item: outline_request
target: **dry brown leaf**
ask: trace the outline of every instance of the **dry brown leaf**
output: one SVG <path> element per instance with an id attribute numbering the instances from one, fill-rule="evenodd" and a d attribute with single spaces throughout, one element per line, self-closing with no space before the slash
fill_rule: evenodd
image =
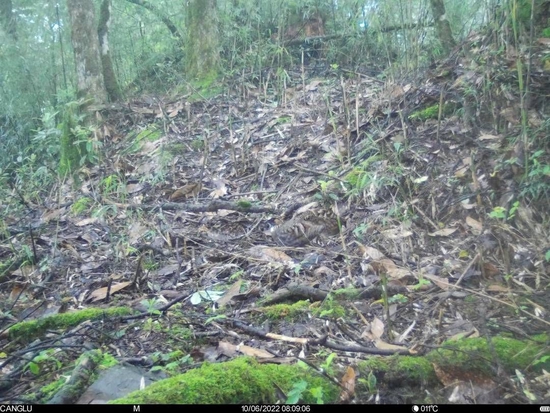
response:
<path id="1" fill-rule="evenodd" d="M 490 262 L 484 262 L 483 265 L 483 275 L 488 278 L 493 278 L 500 274 L 500 271 L 496 265 Z"/>
<path id="2" fill-rule="evenodd" d="M 106 298 L 108 290 L 108 287 L 102 287 L 92 292 L 88 298 L 87 301 L 95 302 Z M 110 290 L 111 295 L 127 287 L 133 283 L 131 282 L 123 282 L 121 283 L 112 284 Z"/>
<path id="3" fill-rule="evenodd" d="M 375 317 L 373 321 L 371 323 L 371 330 L 370 330 L 372 334 L 375 339 L 378 339 L 383 335 L 385 327 L 384 323 L 377 317 Z"/>
<path id="4" fill-rule="evenodd" d="M 486 291 L 489 292 L 509 293 L 510 291 L 511 290 L 507 287 L 499 284 L 491 284 L 486 287 Z"/>
<path id="5" fill-rule="evenodd" d="M 283 252 L 273 248 L 258 246 L 256 246 L 249 249 L 249 254 L 254 258 L 269 262 L 274 262 L 284 264 L 292 263 L 293 262 L 292 258 Z"/>
<path id="6" fill-rule="evenodd" d="M 381 232 L 381 235 L 390 240 L 400 239 L 409 237 L 413 235 L 413 232 L 408 230 L 404 230 L 403 228 L 392 228 L 394 229 L 389 229 Z"/>
<path id="7" fill-rule="evenodd" d="M 487 140 L 496 140 L 501 138 L 501 136 L 497 135 L 486 134 L 483 134 L 477 138 L 482 141 Z"/>
<path id="8" fill-rule="evenodd" d="M 468 210 L 472 209 L 476 207 L 476 204 L 471 204 L 467 198 L 466 200 L 462 201 L 461 204 L 462 208 Z"/>
<path id="9" fill-rule="evenodd" d="M 227 194 L 227 188 L 224 180 L 220 178 L 214 178 L 212 182 L 214 183 L 215 189 L 209 193 L 212 198 L 219 198 Z"/>
<path id="10" fill-rule="evenodd" d="M 235 357 L 238 355 L 237 352 L 237 346 L 233 344 L 226 341 L 220 341 L 217 348 L 220 354 L 222 354 L 228 357 Z"/>
<path id="11" fill-rule="evenodd" d="M 238 295 L 240 293 L 240 289 L 242 284 L 242 280 L 238 280 L 233 284 L 217 302 L 220 307 L 220 308 L 225 306 L 226 305 L 232 300 L 234 296 Z"/>
<path id="12" fill-rule="evenodd" d="M 245 345 L 237 345 L 236 350 L 247 356 L 249 356 L 259 358 L 273 358 L 276 357 L 272 354 L 264 350 L 255 348 Z"/>
<path id="13" fill-rule="evenodd" d="M 466 224 L 470 226 L 471 227 L 473 231 L 472 232 L 477 235 L 481 233 L 483 228 L 482 224 L 478 221 L 468 216 L 467 218 L 466 216 Z"/>
<path id="14" fill-rule="evenodd" d="M 139 192 L 143 190 L 145 186 L 143 183 L 139 183 L 135 184 L 129 184 L 126 186 L 126 190 L 128 194 L 133 194 Z"/>
<path id="15" fill-rule="evenodd" d="M 445 237 L 450 235 L 457 231 L 457 228 L 445 228 L 428 234 L 430 236 L 441 236 Z"/>
<path id="16" fill-rule="evenodd" d="M 353 396 L 355 392 L 355 384 L 356 374 L 354 370 L 351 366 L 348 366 L 344 375 L 341 380 L 340 384 L 343 389 L 340 395 L 340 401 L 344 402 L 348 402 Z"/>
<path id="17" fill-rule="evenodd" d="M 446 279 L 434 275 L 428 274 L 423 274 L 423 277 L 431 281 L 440 288 L 445 291 L 449 289 L 450 285 Z"/>
<path id="18" fill-rule="evenodd" d="M 317 276 L 336 276 L 338 275 L 337 272 L 323 265 L 319 266 L 321 267 L 316 268 L 313 272 L 314 275 Z"/>
<path id="19" fill-rule="evenodd" d="M 396 267 L 396 266 L 394 267 L 389 268 L 385 271 L 387 271 L 388 276 L 395 280 L 399 280 L 410 275 L 411 271 L 405 268 Z"/>
<path id="20" fill-rule="evenodd" d="M 134 222 L 130 227 L 129 229 L 128 240 L 129 244 L 132 245 L 136 243 L 146 232 L 147 231 L 147 227 L 138 222 Z"/>
<path id="21" fill-rule="evenodd" d="M 385 258 L 385 255 L 377 249 L 372 247 L 366 246 L 357 242 L 358 247 L 365 258 L 369 258 L 373 260 L 379 260 Z"/>
<path id="22" fill-rule="evenodd" d="M 90 218 L 86 218 L 74 224 L 75 226 L 80 227 L 95 223 L 96 221 L 97 223 L 98 219 L 97 217 L 94 217 Z"/>

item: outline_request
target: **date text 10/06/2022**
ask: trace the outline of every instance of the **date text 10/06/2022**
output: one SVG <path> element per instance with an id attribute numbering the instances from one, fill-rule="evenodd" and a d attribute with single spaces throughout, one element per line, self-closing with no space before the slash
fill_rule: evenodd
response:
<path id="1" fill-rule="evenodd" d="M 287 405 L 283 404 L 279 405 L 278 404 L 264 405 L 249 404 L 241 406 L 241 412 L 244 413 L 310 413 L 311 411 L 310 405 Z"/>

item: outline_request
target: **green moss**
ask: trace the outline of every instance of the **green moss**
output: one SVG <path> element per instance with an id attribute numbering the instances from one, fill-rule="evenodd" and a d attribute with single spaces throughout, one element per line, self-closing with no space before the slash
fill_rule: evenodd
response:
<path id="1" fill-rule="evenodd" d="M 370 371 L 378 377 L 383 377 L 385 383 L 391 387 L 408 385 L 414 387 L 420 384 L 438 386 L 438 381 L 432 365 L 436 365 L 444 370 L 453 371 L 456 375 L 460 372 L 485 375 L 489 377 L 493 376 L 495 362 L 484 338 L 468 338 L 444 343 L 440 349 L 434 350 L 424 356 L 394 356 L 390 357 L 374 356 L 358 364 L 363 377 L 367 377 Z M 515 369 L 523 369 L 532 368 L 537 370 L 550 368 L 550 361 L 543 360 L 541 355 L 548 354 L 548 349 L 534 342 L 524 341 L 503 337 L 496 337 L 491 340 L 500 363 L 509 373 L 513 373 Z M 532 365 L 535 360 L 540 360 L 540 364 Z"/>
<path id="2" fill-rule="evenodd" d="M 202 138 L 195 138 L 191 143 L 191 148 L 195 151 L 199 151 L 203 150 L 204 146 L 204 139 Z"/>
<path id="3" fill-rule="evenodd" d="M 428 119 L 437 119 L 439 114 L 439 105 L 433 105 L 421 110 L 419 110 L 414 112 L 409 115 L 409 120 L 419 120 L 424 121 Z"/>
<path id="4" fill-rule="evenodd" d="M 420 383 L 427 384 L 437 384 L 437 378 L 433 370 L 432 364 L 425 357 L 401 356 L 394 356 L 388 357 L 374 356 L 358 364 L 359 369 L 366 378 L 371 371 L 376 375 L 384 377 L 384 381 L 393 385 L 404 384 L 419 385 Z"/>
<path id="5" fill-rule="evenodd" d="M 334 291 L 331 293 L 337 301 L 338 300 L 343 300 L 348 301 L 358 299 L 360 294 L 361 294 L 361 290 L 356 288 L 341 288 L 343 289 L 338 289 Z"/>
<path id="6" fill-rule="evenodd" d="M 153 124 L 139 133 L 136 137 L 137 141 L 145 140 L 150 141 L 155 141 L 161 138 L 162 136 L 162 132 L 157 126 Z"/>
<path id="7" fill-rule="evenodd" d="M 66 381 L 66 377 L 62 377 L 57 380 L 53 382 L 46 385 L 40 389 L 40 393 L 42 394 L 42 400 L 45 401 L 49 400 L 65 383 Z"/>
<path id="8" fill-rule="evenodd" d="M 295 320 L 301 315 L 305 314 L 309 309 L 311 303 L 307 300 L 303 300 L 292 304 L 278 304 L 261 308 L 262 313 L 268 318 L 274 320 L 280 319 Z"/>
<path id="9" fill-rule="evenodd" d="M 72 312 L 54 315 L 35 320 L 18 323 L 13 326 L 9 329 L 9 335 L 10 339 L 19 339 L 28 342 L 41 335 L 47 330 L 54 329 L 65 329 L 73 327 L 84 321 L 102 318 L 117 317 L 132 314 L 132 309 L 125 307 L 118 307 L 107 310 L 93 308 Z"/>
<path id="10" fill-rule="evenodd" d="M 409 120 L 417 120 L 424 121 L 430 119 L 438 119 L 439 115 L 439 103 L 428 107 L 422 110 L 416 111 L 409 115 Z M 445 115 L 451 115 L 456 108 L 456 105 L 452 104 L 444 104 L 441 112 L 442 116 Z"/>
<path id="11" fill-rule="evenodd" d="M 108 353 L 103 353 L 103 357 L 99 365 L 101 369 L 107 369 L 116 365 L 119 364 L 118 360 L 110 354 Z"/>
<path id="12" fill-rule="evenodd" d="M 490 375 L 493 371 L 494 361 L 486 339 L 484 338 L 473 338 L 454 341 L 450 341 L 443 343 L 442 348 L 438 350 L 433 351 L 427 356 L 429 360 L 443 367 L 450 364 L 454 369 L 459 368 L 465 371 L 476 371 Z M 512 372 L 516 369 L 523 369 L 531 365 L 533 361 L 540 357 L 542 347 L 534 342 L 528 342 L 506 337 L 496 337 L 492 339 L 492 344 L 500 363 L 508 372 Z M 537 369 L 545 366 L 544 365 L 537 365 Z"/>
<path id="13" fill-rule="evenodd" d="M 184 374 L 160 381 L 153 384 L 143 390 L 132 393 L 125 397 L 111 402 L 117 404 L 136 404 L 140 403 L 173 404 L 231 404 L 254 403 L 275 403 L 278 399 L 276 388 L 280 388 L 287 395 L 294 384 L 304 379 L 308 384 L 308 388 L 322 387 L 325 402 L 335 402 L 340 391 L 335 385 L 321 376 L 315 375 L 295 365 L 260 364 L 250 358 L 239 358 L 229 362 L 214 364 L 204 363 L 201 368 L 192 370 Z M 308 403 L 315 402 L 313 397 L 307 390 L 303 395 L 303 402 Z"/>
<path id="14" fill-rule="evenodd" d="M 250 208 L 252 206 L 251 202 L 247 200 L 242 199 L 237 201 L 237 205 L 242 208 Z"/>

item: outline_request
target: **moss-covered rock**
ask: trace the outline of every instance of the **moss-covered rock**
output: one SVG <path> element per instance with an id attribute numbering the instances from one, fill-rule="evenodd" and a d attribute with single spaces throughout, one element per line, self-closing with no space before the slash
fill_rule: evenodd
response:
<path id="1" fill-rule="evenodd" d="M 276 389 L 280 387 L 287 395 L 296 383 L 306 381 L 309 385 L 302 394 L 301 402 L 311 403 L 315 400 L 310 390 L 322 388 L 323 402 L 335 402 L 339 393 L 337 386 L 323 377 L 304 369 L 297 365 L 261 364 L 252 359 L 246 358 L 239 358 L 229 362 L 212 364 L 206 362 L 201 368 L 192 370 L 184 374 L 157 382 L 143 390 L 134 392 L 123 398 L 111 402 L 119 404 L 139 404 L 144 403 L 167 404 L 231 404 L 254 403 L 274 403 L 278 401 Z"/>
<path id="2" fill-rule="evenodd" d="M 445 342 L 441 347 L 422 356 L 398 356 L 386 357 L 374 356 L 359 364 L 359 369 L 365 377 L 371 372 L 383 378 L 383 382 L 390 387 L 405 385 L 433 385 L 439 383 L 433 367 L 435 365 L 444 370 L 453 371 L 455 375 L 461 372 L 491 377 L 494 373 L 494 368 L 497 361 L 485 338 L 466 338 L 458 340 Z M 550 361 L 544 362 L 542 357 L 549 352 L 538 336 L 536 340 L 525 341 L 504 337 L 494 337 L 491 341 L 496 357 L 503 368 L 511 374 L 517 369 L 524 370 L 530 368 L 537 370 L 550 368 Z"/>

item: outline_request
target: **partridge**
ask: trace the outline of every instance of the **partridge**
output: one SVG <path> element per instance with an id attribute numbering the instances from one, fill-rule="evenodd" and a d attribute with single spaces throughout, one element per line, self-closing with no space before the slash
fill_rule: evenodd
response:
<path id="1" fill-rule="evenodd" d="M 314 241 L 320 236 L 325 234 L 330 235 L 335 235 L 339 232 L 338 223 L 335 217 L 324 217 L 314 213 L 314 211 L 308 211 L 308 213 L 300 214 L 278 226 L 273 228 L 272 233 L 273 237 L 278 244 L 289 247 L 297 247 L 306 245 Z"/>

